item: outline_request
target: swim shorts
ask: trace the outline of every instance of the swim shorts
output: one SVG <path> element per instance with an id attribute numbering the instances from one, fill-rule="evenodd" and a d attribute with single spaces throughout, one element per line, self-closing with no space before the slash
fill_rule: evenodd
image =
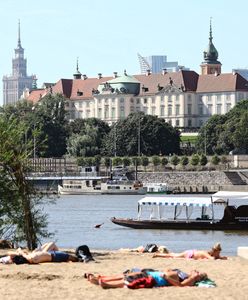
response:
<path id="1" fill-rule="evenodd" d="M 69 254 L 65 252 L 59 251 L 47 251 L 51 254 L 52 258 L 52 262 L 67 262 L 69 258 Z"/>

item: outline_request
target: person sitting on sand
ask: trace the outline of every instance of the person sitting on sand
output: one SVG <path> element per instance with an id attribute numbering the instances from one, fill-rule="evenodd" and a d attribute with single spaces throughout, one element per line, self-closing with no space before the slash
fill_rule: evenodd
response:
<path id="1" fill-rule="evenodd" d="M 220 243 L 216 243 L 210 250 L 187 250 L 183 252 L 179 253 L 171 253 L 173 252 L 165 253 L 156 253 L 152 256 L 155 258 L 157 257 L 170 258 L 182 258 L 193 259 L 197 260 L 200 259 L 227 259 L 227 257 L 225 256 L 220 256 L 220 253 L 222 249 Z"/>
<path id="2" fill-rule="evenodd" d="M 23 263 L 31 264 L 35 264 L 47 262 L 70 262 L 68 261 L 77 262 L 78 260 L 79 259 L 75 256 L 59 250 L 55 243 L 53 242 L 49 242 L 36 249 L 31 252 L 30 253 L 25 250 L 20 249 L 20 248 L 15 252 L 9 252 L 7 256 L 3 258 L 2 257 L 3 263 L 8 263 L 25 264 Z"/>
<path id="3" fill-rule="evenodd" d="M 149 288 L 154 287 L 177 286 L 177 287 L 192 286 L 198 281 L 208 278 L 206 273 L 201 273 L 197 271 L 192 271 L 188 274 L 183 272 L 178 269 L 168 269 L 162 272 L 154 270 L 150 270 L 133 273 L 124 274 L 112 276 L 106 276 L 89 274 L 85 274 L 85 277 L 92 283 L 100 286 L 105 289 L 110 288 L 121 288 L 126 287 L 130 288 L 149 287 Z M 142 285 L 134 287 L 131 283 L 130 276 L 138 279 L 145 278 L 153 279 L 149 281 L 149 285 L 145 285 L 142 281 Z"/>

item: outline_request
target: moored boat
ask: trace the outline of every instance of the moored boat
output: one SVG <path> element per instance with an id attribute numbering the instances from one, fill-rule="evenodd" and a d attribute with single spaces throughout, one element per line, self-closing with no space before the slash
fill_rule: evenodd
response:
<path id="1" fill-rule="evenodd" d="M 58 186 L 58 193 L 61 194 L 73 195 L 88 194 L 104 194 L 127 195 L 136 195 L 140 194 L 141 195 L 146 193 L 146 191 L 141 183 L 137 181 L 132 181 L 125 178 L 123 181 L 120 177 L 118 180 L 114 179 L 94 179 L 86 178 L 88 179 L 67 180 L 63 180 L 63 184 Z"/>
<path id="2" fill-rule="evenodd" d="M 193 196 L 191 197 L 180 197 L 172 195 L 171 196 L 167 195 L 163 197 L 145 197 L 138 201 L 138 216 L 136 219 L 128 218 L 111 218 L 111 221 L 115 224 L 136 229 L 162 229 L 205 230 L 248 230 L 248 205 L 241 205 L 237 207 L 229 205 L 229 200 L 248 200 L 248 193 L 236 192 L 227 192 L 221 191 L 210 196 L 200 197 Z M 217 205 L 223 207 L 222 216 L 223 217 L 215 216 L 215 208 Z M 149 213 L 149 217 L 144 217 L 144 212 Z M 200 215 L 193 214 L 193 211 L 197 211 Z"/>
<path id="3" fill-rule="evenodd" d="M 147 194 L 170 194 L 174 191 L 165 183 L 148 183 L 144 184 L 145 189 L 146 187 Z"/>

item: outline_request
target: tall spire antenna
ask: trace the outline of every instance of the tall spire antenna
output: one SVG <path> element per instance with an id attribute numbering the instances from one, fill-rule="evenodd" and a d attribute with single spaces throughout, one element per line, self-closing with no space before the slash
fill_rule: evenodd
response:
<path id="1" fill-rule="evenodd" d="M 78 60 L 79 58 L 77 56 L 77 60 L 76 67 L 77 73 L 79 71 Z"/>
<path id="2" fill-rule="evenodd" d="M 18 47 L 20 48 L 21 47 L 21 43 L 20 30 L 20 18 L 18 21 Z"/>
<path id="3" fill-rule="evenodd" d="M 212 17 L 210 17 L 210 28 L 209 39 L 212 43 L 213 36 L 212 38 Z"/>

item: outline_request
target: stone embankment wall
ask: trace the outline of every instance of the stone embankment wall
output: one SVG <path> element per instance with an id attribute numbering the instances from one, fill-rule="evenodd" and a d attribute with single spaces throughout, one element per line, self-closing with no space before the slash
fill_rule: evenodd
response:
<path id="1" fill-rule="evenodd" d="M 234 185 L 227 176 L 225 172 L 219 171 L 182 172 L 175 171 L 173 172 L 142 172 L 138 173 L 138 179 L 144 183 L 144 185 L 147 183 L 167 183 L 169 187 L 179 192 L 184 193 L 210 193 L 215 192 L 219 190 L 242 191 L 248 191 L 248 175 L 247 178 L 247 183 L 242 185 Z"/>

